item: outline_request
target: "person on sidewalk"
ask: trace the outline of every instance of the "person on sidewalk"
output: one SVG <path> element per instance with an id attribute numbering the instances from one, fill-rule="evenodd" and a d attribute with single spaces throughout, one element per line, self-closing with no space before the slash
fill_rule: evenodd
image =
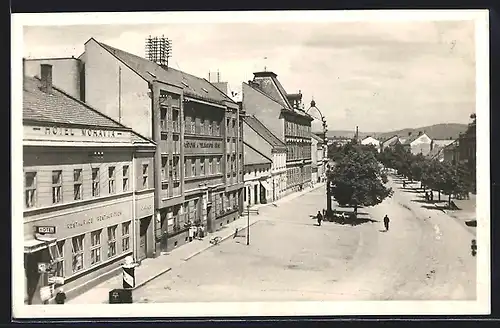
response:
<path id="1" fill-rule="evenodd" d="M 385 230 L 388 231 L 389 231 L 389 226 L 390 220 L 388 216 L 387 217 L 387 213 L 384 217 L 384 222 Z"/>
<path id="2" fill-rule="evenodd" d="M 318 211 L 317 216 L 318 227 L 319 226 L 321 226 L 321 224 L 323 217 L 320 211 Z"/>
<path id="3" fill-rule="evenodd" d="M 406 181 L 403 181 L 403 189 L 407 188 L 406 187 Z"/>

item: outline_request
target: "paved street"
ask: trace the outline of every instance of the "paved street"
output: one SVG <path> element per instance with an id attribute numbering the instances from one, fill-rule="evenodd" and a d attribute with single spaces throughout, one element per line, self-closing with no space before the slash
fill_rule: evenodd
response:
<path id="1" fill-rule="evenodd" d="M 361 214 L 380 221 L 386 213 L 391 219 L 390 232 L 383 232 L 383 222 L 369 222 L 355 226 L 326 222 L 319 228 L 312 216 L 325 205 L 324 188 L 318 189 L 278 207 L 270 206 L 260 209 L 263 220 L 250 228 L 250 246 L 246 246 L 246 240 L 243 236 L 228 240 L 187 261 L 182 265 L 152 281 L 134 292 L 134 302 L 244 301 L 373 300 L 475 300 L 476 265 L 475 258 L 470 255 L 470 240 L 474 238 L 470 231 L 448 215 L 436 209 L 422 207 L 415 193 L 401 190 L 399 185 L 391 181 L 396 194 L 376 207 L 359 209 Z"/>

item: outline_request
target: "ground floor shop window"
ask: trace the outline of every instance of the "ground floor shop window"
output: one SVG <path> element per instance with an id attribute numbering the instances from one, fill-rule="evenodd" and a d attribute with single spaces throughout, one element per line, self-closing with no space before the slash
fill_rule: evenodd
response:
<path id="1" fill-rule="evenodd" d="M 122 223 L 122 251 L 124 252 L 129 250 L 130 248 L 130 222 L 124 222 L 126 223 Z"/>
<path id="2" fill-rule="evenodd" d="M 65 241 L 64 240 L 60 241 L 59 241 L 55 244 L 49 248 L 49 250 L 52 260 L 54 267 L 54 272 L 55 276 L 60 277 L 64 277 L 64 249 Z"/>
<path id="3" fill-rule="evenodd" d="M 98 264 L 101 260 L 101 234 L 102 230 L 96 230 L 98 231 L 91 232 L 91 265 Z"/>
<path id="4" fill-rule="evenodd" d="M 84 251 L 84 235 L 80 235 L 72 238 L 72 269 L 73 273 L 77 272 L 83 269 Z"/>

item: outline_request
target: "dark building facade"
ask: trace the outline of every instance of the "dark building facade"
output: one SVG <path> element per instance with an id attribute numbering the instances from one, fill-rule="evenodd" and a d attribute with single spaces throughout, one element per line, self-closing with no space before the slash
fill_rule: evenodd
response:
<path id="1" fill-rule="evenodd" d="M 466 132 L 460 135 L 458 141 L 458 158 L 460 163 L 464 164 L 468 171 L 467 173 L 469 177 L 472 186 L 472 190 L 475 194 L 476 190 L 476 117 L 474 113 L 471 117 L 473 121 L 468 125 Z"/>
<path id="2" fill-rule="evenodd" d="M 88 288 L 118 272 L 125 257 L 131 255 L 139 261 L 154 252 L 154 232 L 152 224 L 154 212 L 153 158 L 156 146 L 152 141 L 139 135 L 52 85 L 52 69 L 50 65 L 42 65 L 41 78 L 24 77 L 23 90 L 23 119 L 24 233 L 25 298 L 26 304 L 39 304 L 45 301 L 51 301 L 44 290 L 63 285 L 68 297 L 78 294 L 83 287 Z"/>

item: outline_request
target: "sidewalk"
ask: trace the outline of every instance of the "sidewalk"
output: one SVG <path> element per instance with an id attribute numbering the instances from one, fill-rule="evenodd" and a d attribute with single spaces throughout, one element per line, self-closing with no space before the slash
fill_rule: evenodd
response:
<path id="1" fill-rule="evenodd" d="M 236 228 L 239 230 L 245 230 L 247 225 L 247 219 L 243 214 L 240 218 L 226 225 L 219 230 L 213 233 L 207 234 L 203 240 L 195 240 L 156 258 L 149 258 L 142 261 L 141 265 L 135 269 L 136 285 L 135 289 L 139 288 L 154 279 L 169 271 L 174 270 L 185 262 L 213 246 L 210 242 L 211 239 L 217 236 L 224 240 L 233 236 Z M 88 291 L 68 300 L 66 304 L 97 304 L 108 303 L 109 291 L 118 288 L 122 288 L 122 275 L 118 274 L 96 286 Z M 274 202 L 276 206 L 290 201 L 316 189 L 324 187 L 325 183 L 319 183 L 311 187 L 307 188 L 303 191 L 292 193 Z M 263 214 L 251 215 L 249 221 L 250 226 L 261 220 L 266 219 Z M 273 206 L 273 202 L 268 204 L 261 204 L 253 206 L 252 208 L 259 208 Z"/>

